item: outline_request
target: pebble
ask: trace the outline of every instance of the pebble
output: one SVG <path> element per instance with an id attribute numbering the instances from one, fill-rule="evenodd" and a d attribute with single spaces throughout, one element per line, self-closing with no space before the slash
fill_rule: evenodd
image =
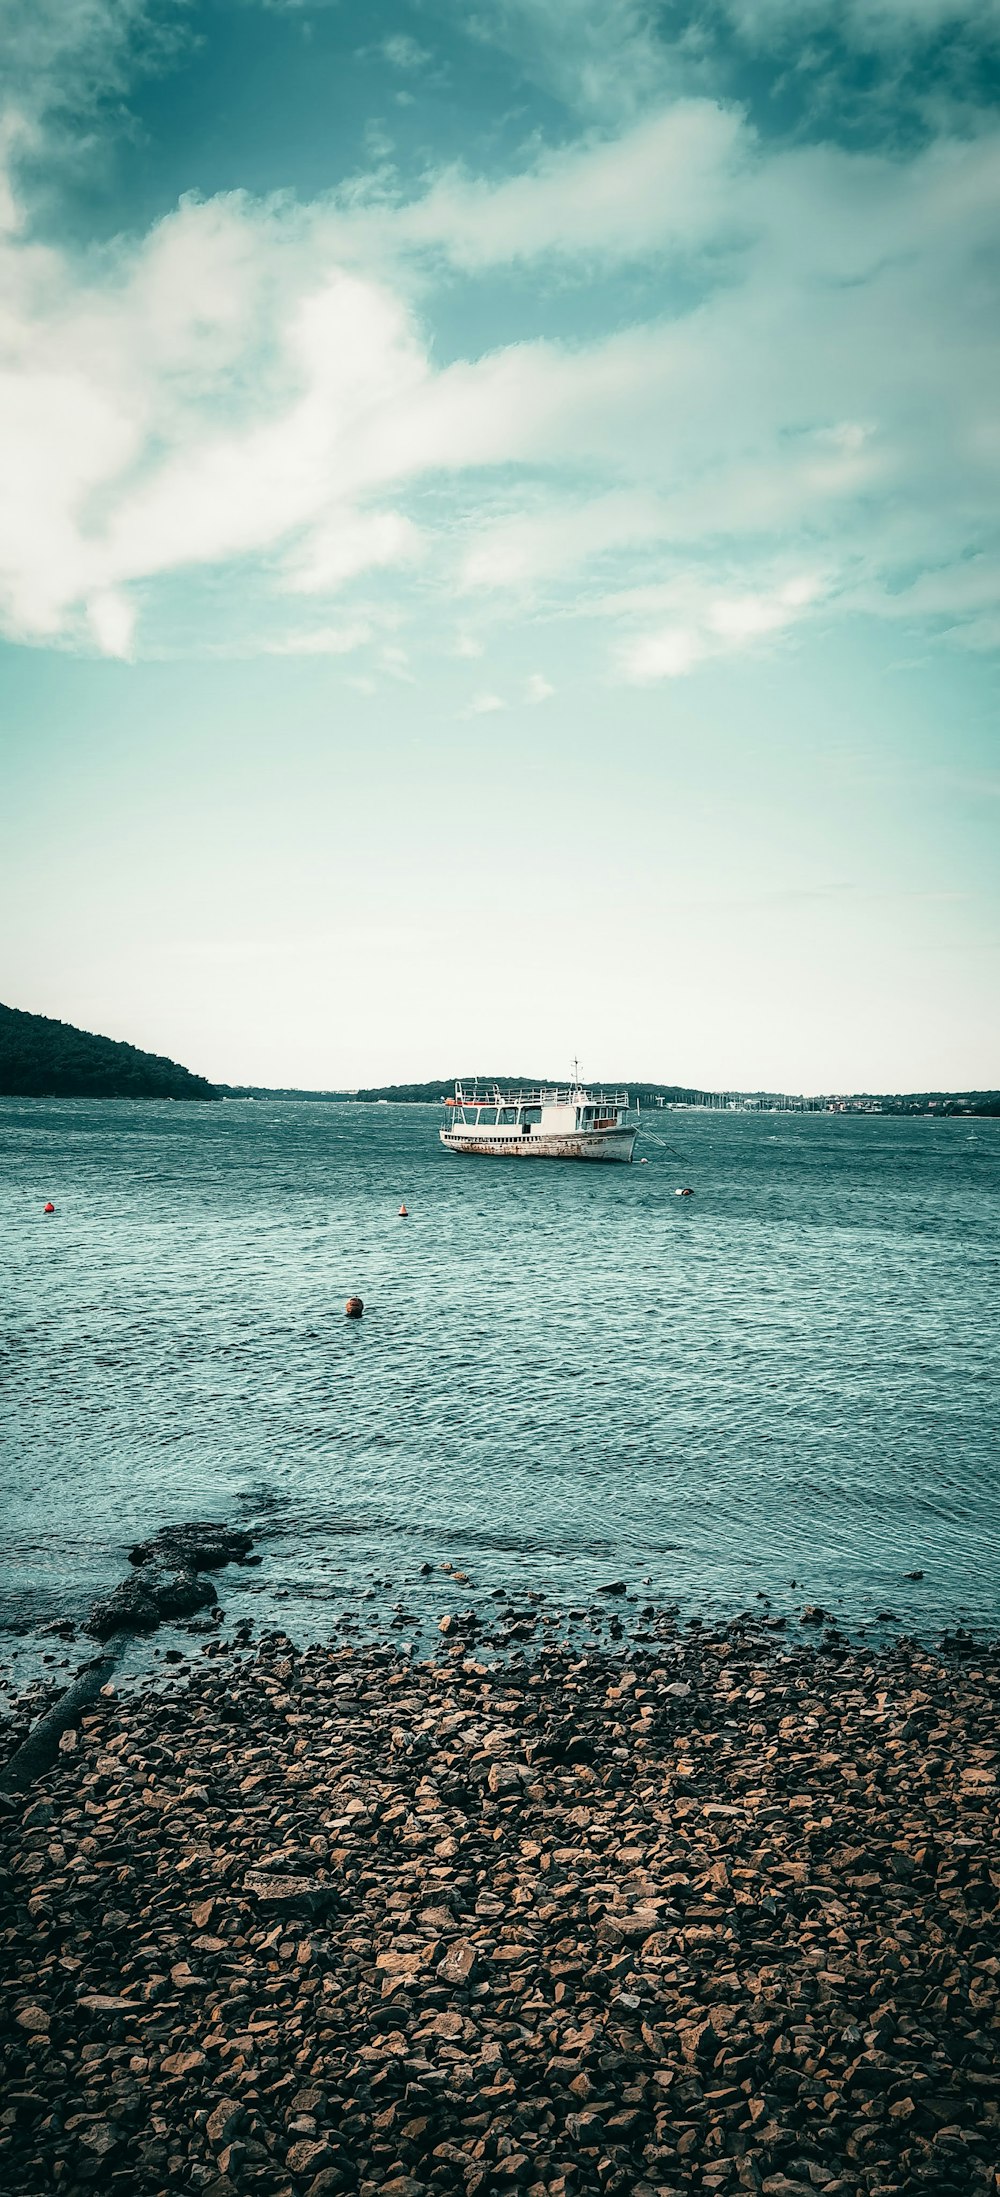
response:
<path id="1" fill-rule="evenodd" d="M 206 2197 L 423 2197 L 423 2193 L 521 2191 L 528 2197 L 674 2197 L 688 2191 L 769 2197 L 983 2197 L 1000 2189 L 995 1711 L 1000 1655 L 960 1632 L 938 1652 L 898 1638 L 877 1648 L 779 1637 L 751 1620 L 679 1631 L 661 1615 L 655 1642 L 580 1651 L 545 1637 L 516 1661 L 485 1664 L 464 1638 L 421 1665 L 381 1644 L 295 1649 L 282 1633 L 196 1666 L 174 1691 L 102 1696 L 81 1719 L 78 1741 L 0 1821 L 6 1999 L 0 2177 L 13 2192 L 204 2192 Z"/>

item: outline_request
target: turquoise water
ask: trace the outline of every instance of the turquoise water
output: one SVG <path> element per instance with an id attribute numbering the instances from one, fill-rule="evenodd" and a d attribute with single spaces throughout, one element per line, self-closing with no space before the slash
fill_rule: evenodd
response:
<path id="1" fill-rule="evenodd" d="M 682 1113 L 656 1116 L 631 1168 L 458 1159 L 438 1147 L 436 1108 L 279 1103 L 204 1105 L 0 1101 L 0 1223 L 3 1246 L 3 1625 L 20 1627 L 83 1612 L 94 1594 L 120 1577 L 129 1541 L 171 1520 L 218 1515 L 261 1532 L 261 1570 L 226 1578 L 226 1606 L 319 1638 L 365 1593 L 378 1613 L 475 1604 L 497 1584 L 575 1604 L 618 1576 L 647 1600 L 679 1601 L 684 1614 L 730 1614 L 767 1593 L 776 1612 L 820 1600 L 854 1626 L 892 1610 L 905 1630 L 1000 1618 L 998 1473 L 1000 1122 Z M 474 1587 L 456 1590 L 418 1567 L 448 1561 L 470 1573 Z M 343 1319 L 344 1297 L 358 1290 L 367 1304 L 361 1323 Z"/>

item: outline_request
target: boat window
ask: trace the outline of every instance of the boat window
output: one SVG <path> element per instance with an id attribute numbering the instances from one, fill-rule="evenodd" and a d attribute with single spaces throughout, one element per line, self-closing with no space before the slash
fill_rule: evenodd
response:
<path id="1" fill-rule="evenodd" d="M 506 1125 L 514 1125 L 517 1121 L 517 1110 L 512 1107 L 505 1107 L 500 1110 L 499 1117 L 500 1123 Z"/>
<path id="2" fill-rule="evenodd" d="M 523 1109 L 522 1116 L 522 1120 L 525 1126 L 532 1124 L 540 1123 L 541 1119 L 541 1108 L 537 1106 L 528 1106 Z"/>
<path id="3" fill-rule="evenodd" d="M 495 1125 L 497 1118 L 497 1109 L 494 1107 L 482 1107 L 479 1111 L 479 1119 L 480 1125 Z"/>
<path id="4" fill-rule="evenodd" d="M 475 1126 L 478 1118 L 478 1109 L 467 1105 L 462 1110 L 461 1117 L 465 1126 Z"/>

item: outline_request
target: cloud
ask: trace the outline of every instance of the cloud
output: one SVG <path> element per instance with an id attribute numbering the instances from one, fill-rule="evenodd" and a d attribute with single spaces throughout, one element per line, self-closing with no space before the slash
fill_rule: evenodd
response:
<path id="1" fill-rule="evenodd" d="M 611 654 L 630 680 L 676 675 L 721 654 L 773 645 L 811 614 L 925 618 L 978 648 L 994 644 L 999 449 L 994 392 L 998 310 L 986 280 L 1000 203 L 1000 134 L 983 128 L 890 157 L 829 144 L 768 147 L 733 108 L 687 97 L 529 160 L 519 174 L 491 182 L 452 168 L 402 198 L 373 178 L 311 204 L 234 193 L 185 201 L 142 234 L 81 255 L 35 239 L 25 218 L 0 241 L 0 614 L 9 635 L 128 654 L 155 637 L 159 581 L 201 569 L 252 577 L 268 602 L 268 643 L 303 653 L 356 624 L 355 583 L 390 593 L 424 629 L 435 612 L 453 622 L 457 593 L 530 617 L 595 615 L 620 627 Z M 435 314 L 485 275 L 512 274 L 514 326 L 487 346 L 438 355 Z M 516 284 L 533 271 L 532 318 L 554 297 L 566 261 L 587 279 L 584 332 L 519 335 Z M 303 636 L 301 597 L 316 603 L 317 625 Z M 259 626 L 244 613 L 247 652 L 260 648 Z M 628 276 L 629 313 L 619 310 L 614 282 Z"/>
<path id="2" fill-rule="evenodd" d="M 551 697 L 556 692 L 554 687 L 540 672 L 529 675 L 525 685 L 524 698 L 527 703 L 534 705 L 542 703 Z"/>
<path id="3" fill-rule="evenodd" d="M 670 518 L 663 500 L 647 490 L 618 490 L 591 497 L 556 493 L 550 483 L 523 493 L 519 510 L 500 513 L 474 529 L 461 556 L 460 583 L 466 591 L 507 590 L 532 593 L 572 569 L 576 570 L 670 534 Z"/>
<path id="4" fill-rule="evenodd" d="M 411 35 L 398 33 L 384 39 L 379 50 L 392 67 L 408 73 L 422 70 L 429 62 L 432 56 Z"/>
<path id="5" fill-rule="evenodd" d="M 706 660 L 751 646 L 784 631 L 824 594 L 822 583 L 815 575 L 799 574 L 767 589 L 718 592 L 707 579 L 684 579 L 660 591 L 665 619 L 622 645 L 621 668 L 626 681 L 641 685 L 687 675 Z M 648 592 L 642 606 L 647 615 L 652 606 Z"/>
<path id="6" fill-rule="evenodd" d="M 550 89 L 576 110 L 598 115 L 625 115 L 651 103 L 670 89 L 671 63 L 668 44 L 658 33 L 656 12 L 647 0 L 566 0 L 491 0 L 491 7 L 470 13 L 464 5 L 455 11 L 467 33 L 512 55 L 529 79 Z"/>
<path id="7" fill-rule="evenodd" d="M 184 205 L 140 244 L 111 254 L 97 278 L 75 279 L 62 255 L 9 242 L 0 271 L 7 303 L 0 317 L 0 591 L 9 630 L 30 637 L 67 632 L 82 607 L 158 574 L 253 556 L 287 543 L 291 554 L 281 584 L 301 592 L 331 591 L 357 572 L 412 558 L 420 547 L 413 523 L 390 509 L 371 510 L 359 499 L 351 449 L 373 414 L 383 415 L 426 377 L 427 361 L 407 307 L 380 284 L 333 265 L 315 229 L 304 239 L 298 220 L 236 198 Z M 89 622 L 102 645 L 111 628 L 101 612 Z"/>
<path id="8" fill-rule="evenodd" d="M 126 659 L 131 655 L 136 616 L 134 605 L 113 589 L 92 595 L 88 603 L 88 618 L 94 636 L 102 653 L 108 656 Z"/>
<path id="9" fill-rule="evenodd" d="M 582 116 L 620 119 L 726 75 L 726 40 L 735 38 L 746 51 L 765 56 L 793 47 L 796 72 L 809 73 L 821 48 L 824 68 L 836 70 L 840 55 L 852 51 L 891 57 L 933 47 L 941 64 L 949 42 L 969 50 L 994 47 L 1000 32 L 1000 0 L 691 0 L 666 10 L 646 0 L 528 0 L 496 0 L 494 5 L 469 19 L 465 8 L 452 9 L 463 29 L 512 56 L 524 73 Z"/>
<path id="10" fill-rule="evenodd" d="M 61 132 L 47 134 L 44 150 L 49 161 L 71 147 L 94 118 L 115 111 L 121 123 L 124 95 L 136 74 L 152 74 L 174 56 L 191 36 L 186 0 L 0 0 L 0 44 L 4 59 L 2 94 L 4 110 L 17 115 L 26 133 L 24 151 L 41 125 L 58 115 Z"/>
<path id="11" fill-rule="evenodd" d="M 997 0 L 724 0 L 724 10 L 749 44 L 766 46 L 777 36 L 794 36 L 799 44 L 808 32 L 824 27 L 836 30 L 840 37 L 867 50 L 878 50 L 888 43 L 914 44 L 938 39 L 950 31 L 970 36 L 991 37 L 1000 31 L 1000 5 Z"/>
<path id="12" fill-rule="evenodd" d="M 318 655 L 338 656 L 350 653 L 367 644 L 373 637 L 373 627 L 369 623 L 359 622 L 338 627 L 326 626 L 287 633 L 278 638 L 263 643 L 263 652 L 268 654 L 313 656 Z"/>
<path id="13" fill-rule="evenodd" d="M 595 138 L 542 156 L 531 170 L 496 184 L 478 180 L 458 168 L 443 173 L 420 200 L 398 215 L 399 232 L 411 242 L 440 246 L 457 266 L 472 269 L 536 259 L 547 253 L 623 258 L 669 248 L 691 250 L 726 226 L 740 226 L 735 187 L 750 150 L 739 115 L 708 100 L 688 100 L 654 113 L 617 138 Z"/>
<path id="14" fill-rule="evenodd" d="M 504 700 L 493 692 L 484 691 L 476 694 L 471 700 L 463 714 L 467 716 L 474 715 L 485 715 L 505 710 L 507 706 Z"/>

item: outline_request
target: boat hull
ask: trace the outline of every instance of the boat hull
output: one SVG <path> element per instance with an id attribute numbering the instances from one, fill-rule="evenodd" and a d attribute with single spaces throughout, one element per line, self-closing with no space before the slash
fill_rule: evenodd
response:
<path id="1" fill-rule="evenodd" d="M 458 1154 L 493 1157 L 631 1163 L 637 1131 L 635 1125 L 604 1131 L 517 1134 L 511 1133 L 495 1138 L 475 1130 L 467 1132 L 444 1130 L 440 1132 L 441 1141 L 447 1150 Z"/>

